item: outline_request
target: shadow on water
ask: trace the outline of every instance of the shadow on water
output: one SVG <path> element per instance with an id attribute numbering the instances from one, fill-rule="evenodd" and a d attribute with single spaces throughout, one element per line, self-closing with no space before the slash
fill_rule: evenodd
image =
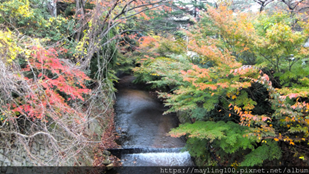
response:
<path id="1" fill-rule="evenodd" d="M 156 97 L 151 95 L 149 92 L 139 89 L 137 85 L 132 83 L 134 76 L 124 76 L 120 81 L 119 85 L 117 86 L 118 90 L 116 102 L 115 106 L 116 116 L 115 120 L 116 124 L 116 129 L 118 133 L 122 137 L 121 142 L 122 147 L 125 148 L 140 147 L 167 148 L 184 147 L 185 141 L 179 138 L 173 138 L 166 135 L 171 129 L 177 127 L 178 123 L 177 117 L 173 114 L 162 115 L 166 109 L 162 103 Z"/>
<path id="2" fill-rule="evenodd" d="M 185 140 L 180 138 L 174 138 L 167 135 L 168 132 L 173 128 L 177 127 L 178 123 L 177 117 L 173 114 L 162 115 L 166 109 L 160 100 L 159 100 L 149 92 L 142 89 L 144 85 L 133 84 L 134 76 L 123 76 L 115 87 L 118 89 L 116 103 L 114 107 L 116 114 L 115 120 L 116 130 L 120 137 L 119 142 L 124 149 L 111 151 L 116 154 L 121 158 L 123 166 L 192 166 L 193 163 L 188 152 L 181 152 L 180 149 L 185 146 Z"/>

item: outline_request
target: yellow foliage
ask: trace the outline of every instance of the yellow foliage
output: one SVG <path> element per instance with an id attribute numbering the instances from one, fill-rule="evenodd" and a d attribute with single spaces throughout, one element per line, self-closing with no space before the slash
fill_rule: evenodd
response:
<path id="1" fill-rule="evenodd" d="M 11 1 L 7 1 L 0 4 L 0 9 L 4 10 L 2 11 L 6 11 L 10 12 L 11 15 L 10 16 L 14 18 L 19 17 L 31 17 L 33 14 L 31 10 L 30 11 L 29 0 L 9 0 Z"/>
<path id="2" fill-rule="evenodd" d="M 0 56 L 1 58 L 6 60 L 9 63 L 11 63 L 17 56 L 22 49 L 21 48 L 17 46 L 16 39 L 14 35 L 10 30 L 6 31 L 0 31 Z"/>
<path id="3" fill-rule="evenodd" d="M 304 156 L 303 155 L 298 158 L 304 160 L 305 160 Z"/>

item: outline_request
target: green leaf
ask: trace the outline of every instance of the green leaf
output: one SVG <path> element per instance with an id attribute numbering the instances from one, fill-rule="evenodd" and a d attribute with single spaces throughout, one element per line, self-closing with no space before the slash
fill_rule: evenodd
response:
<path id="1" fill-rule="evenodd" d="M 268 141 L 266 142 L 268 143 L 263 143 L 262 146 L 261 146 L 254 150 L 252 152 L 245 156 L 245 158 L 241 164 L 239 165 L 242 166 L 251 166 L 249 167 L 256 166 L 261 166 L 265 160 L 269 160 L 280 159 L 282 154 L 281 155 L 281 150 L 279 146 L 278 147 L 278 143 L 272 140 Z"/>

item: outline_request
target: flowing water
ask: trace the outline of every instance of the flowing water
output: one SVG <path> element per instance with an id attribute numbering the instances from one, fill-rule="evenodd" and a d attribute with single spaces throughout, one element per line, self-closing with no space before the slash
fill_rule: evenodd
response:
<path id="1" fill-rule="evenodd" d="M 185 144 L 185 140 L 180 138 L 172 138 L 166 134 L 173 128 L 177 127 L 178 123 L 177 117 L 173 114 L 162 115 L 167 108 L 164 107 L 161 101 L 156 98 L 152 93 L 141 89 L 138 85 L 133 84 L 134 76 L 123 76 L 116 86 L 118 90 L 116 97 L 115 112 L 116 112 L 115 123 L 117 132 L 121 136 L 120 143 L 123 149 L 119 153 L 123 166 L 192 166 L 193 163 L 188 152 L 182 152 L 181 150 Z"/>
<path id="2" fill-rule="evenodd" d="M 148 153 L 144 153 L 124 154 L 122 157 L 124 161 L 123 162 L 123 166 L 185 166 L 192 165 L 192 163 L 190 155 L 188 152 L 154 152 L 156 153 L 146 152 Z"/>

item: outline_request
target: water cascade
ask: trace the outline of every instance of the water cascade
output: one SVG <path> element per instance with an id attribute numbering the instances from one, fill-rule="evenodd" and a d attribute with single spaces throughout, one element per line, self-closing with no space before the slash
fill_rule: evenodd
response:
<path id="1" fill-rule="evenodd" d="M 175 114 L 161 115 L 167 108 L 164 107 L 161 101 L 157 99 L 155 95 L 150 92 L 144 91 L 137 85 L 132 83 L 134 76 L 124 76 L 116 86 L 118 90 L 115 108 L 116 113 L 115 122 L 117 132 L 121 138 L 119 139 L 122 149 L 114 149 L 110 151 L 122 160 L 122 166 L 190 166 L 194 165 L 188 152 L 182 150 L 185 144 L 185 140 L 180 138 L 174 138 L 166 135 L 170 130 L 178 125 L 178 121 Z"/>

